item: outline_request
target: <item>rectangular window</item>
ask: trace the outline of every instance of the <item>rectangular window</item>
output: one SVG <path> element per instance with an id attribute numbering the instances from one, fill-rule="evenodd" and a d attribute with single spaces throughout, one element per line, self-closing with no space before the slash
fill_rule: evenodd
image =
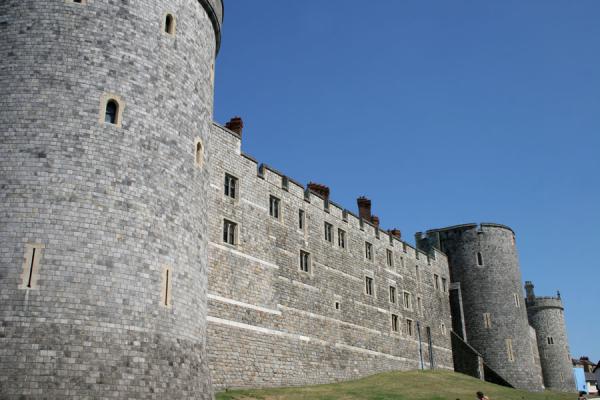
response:
<path id="1" fill-rule="evenodd" d="M 446 336 L 446 327 L 444 323 L 441 323 L 440 328 L 441 334 L 444 336 Z"/>
<path id="2" fill-rule="evenodd" d="M 406 319 L 406 334 L 409 336 L 413 336 L 413 321 L 409 319 Z"/>
<path id="3" fill-rule="evenodd" d="M 390 286 L 389 289 L 389 300 L 390 302 L 395 304 L 396 302 L 396 287 L 392 286 Z"/>
<path id="4" fill-rule="evenodd" d="M 515 293 L 516 294 L 513 294 L 515 305 L 515 307 L 520 308 L 520 300 L 519 295 Z"/>
<path id="5" fill-rule="evenodd" d="M 372 296 L 373 294 L 373 278 L 367 276 L 366 278 L 365 276 L 365 293 L 368 295 Z"/>
<path id="6" fill-rule="evenodd" d="M 447 292 L 447 283 L 446 278 L 442 278 L 442 289 L 444 293 Z"/>
<path id="7" fill-rule="evenodd" d="M 171 296 L 172 288 L 172 271 L 170 267 L 166 266 L 163 269 L 163 280 L 161 300 L 161 304 L 165 307 L 171 307 L 171 302 L 172 294 Z"/>
<path id="8" fill-rule="evenodd" d="M 300 269 L 301 271 L 309 273 L 310 271 L 310 254 L 307 252 L 301 250 L 300 253 Z"/>
<path id="9" fill-rule="evenodd" d="M 403 294 L 404 308 L 407 309 L 411 310 L 412 308 L 411 294 L 408 292 L 404 291 Z"/>
<path id="10" fill-rule="evenodd" d="M 298 218 L 298 226 L 300 230 L 304 230 L 305 224 L 305 211 L 300 209 L 299 211 Z"/>
<path id="11" fill-rule="evenodd" d="M 25 244 L 25 251 L 22 268 L 21 281 L 20 289 L 36 289 L 39 273 L 40 265 L 40 261 L 44 247 L 46 247 L 42 244 Z"/>
<path id="12" fill-rule="evenodd" d="M 331 242 L 333 241 L 333 226 L 330 224 L 326 222 L 324 224 L 324 236 L 326 241 Z"/>
<path id="13" fill-rule="evenodd" d="M 415 265 L 415 278 L 417 283 L 420 282 L 420 272 L 418 264 L 416 267 Z"/>
<path id="14" fill-rule="evenodd" d="M 481 252 L 477 252 L 477 260 L 478 266 L 483 266 L 483 260 Z"/>
<path id="15" fill-rule="evenodd" d="M 237 234 L 237 224 L 233 222 L 228 220 L 224 220 L 223 235 L 223 242 L 231 245 L 235 245 L 236 244 Z"/>
<path id="16" fill-rule="evenodd" d="M 226 196 L 236 199 L 237 195 L 238 179 L 229 174 L 225 174 L 224 192 Z"/>
<path id="17" fill-rule="evenodd" d="M 512 343 L 512 339 L 506 339 L 507 357 L 509 362 L 514 362 L 515 360 L 514 356 Z"/>
<path id="18" fill-rule="evenodd" d="M 549 345 L 553 345 L 554 343 L 553 337 L 548 337 L 547 340 Z"/>
<path id="19" fill-rule="evenodd" d="M 341 248 L 345 248 L 346 246 L 346 233 L 344 230 L 340 229 L 338 229 L 338 246 Z"/>
<path id="20" fill-rule="evenodd" d="M 365 255 L 367 260 L 373 260 L 373 253 L 372 244 L 368 242 L 365 242 Z"/>
<path id="21" fill-rule="evenodd" d="M 338 301 L 336 301 L 335 304 L 335 310 L 338 310 L 338 312 L 341 308 L 341 303 Z"/>
<path id="22" fill-rule="evenodd" d="M 422 299 L 421 297 L 417 297 L 417 305 L 419 314 L 422 315 L 423 313 Z"/>
<path id="23" fill-rule="evenodd" d="M 391 314 L 391 323 L 392 331 L 394 332 L 398 332 L 399 330 L 398 315 L 395 314 Z"/>
<path id="24" fill-rule="evenodd" d="M 490 329 L 491 327 L 491 317 L 490 313 L 485 313 L 483 314 L 484 320 L 484 326 L 486 329 Z"/>
<path id="25" fill-rule="evenodd" d="M 434 285 L 436 290 L 439 290 L 440 286 L 439 280 L 439 276 L 436 274 L 434 274 Z"/>
<path id="26" fill-rule="evenodd" d="M 269 208 L 270 216 L 275 217 L 273 218 L 279 219 L 280 217 L 280 199 L 274 196 L 270 196 Z"/>
<path id="27" fill-rule="evenodd" d="M 393 254 L 391 250 L 387 249 L 386 252 L 387 266 L 389 267 L 393 267 L 394 263 L 393 262 Z"/>

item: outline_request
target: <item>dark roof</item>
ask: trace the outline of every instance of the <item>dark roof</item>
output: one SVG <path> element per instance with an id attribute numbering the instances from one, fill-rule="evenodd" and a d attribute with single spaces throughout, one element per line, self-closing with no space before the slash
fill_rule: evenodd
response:
<path id="1" fill-rule="evenodd" d="M 597 377 L 593 373 L 589 372 L 585 372 L 585 377 L 586 381 L 591 381 L 595 382 L 597 381 Z"/>

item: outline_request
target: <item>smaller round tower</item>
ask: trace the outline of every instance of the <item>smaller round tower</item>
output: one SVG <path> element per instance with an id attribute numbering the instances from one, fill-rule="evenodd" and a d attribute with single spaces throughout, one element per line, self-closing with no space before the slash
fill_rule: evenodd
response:
<path id="1" fill-rule="evenodd" d="M 536 331 L 537 341 L 542 369 L 544 384 L 549 389 L 567 392 L 574 392 L 576 385 L 573 376 L 564 315 L 564 308 L 559 294 L 555 297 L 536 297 L 534 291 L 534 285 L 528 280 L 525 285 L 526 293 L 526 303 L 528 318 L 531 325 Z"/>

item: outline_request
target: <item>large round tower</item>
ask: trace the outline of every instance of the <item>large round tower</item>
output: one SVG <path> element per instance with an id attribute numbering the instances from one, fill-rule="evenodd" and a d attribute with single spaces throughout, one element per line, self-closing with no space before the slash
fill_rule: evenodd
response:
<path id="1" fill-rule="evenodd" d="M 576 385 L 573 374 L 564 316 L 564 308 L 560 296 L 554 297 L 536 297 L 534 291 L 534 285 L 528 281 L 525 286 L 526 290 L 526 305 L 530 324 L 536 331 L 537 341 L 545 386 L 549 389 L 568 392 L 576 391 Z"/>
<path id="2" fill-rule="evenodd" d="M 460 282 L 464 314 L 464 324 L 468 343 L 481 353 L 486 364 L 514 387 L 530 390 L 542 390 L 542 380 L 535 362 L 526 310 L 522 300 L 521 275 L 513 230 L 505 226 L 494 224 L 469 224 L 428 231 L 426 236 L 429 243 L 439 248 L 448 255 L 452 282 Z"/>
<path id="3" fill-rule="evenodd" d="M 0 3 L 0 84 L 4 91 L 0 113 L 0 359 L 0 399 L 27 398 L 211 398 L 205 345 L 207 264 L 207 167 L 211 152 L 206 146 L 212 120 L 214 59 L 218 46 L 223 8 L 220 0 L 5 0 Z"/>

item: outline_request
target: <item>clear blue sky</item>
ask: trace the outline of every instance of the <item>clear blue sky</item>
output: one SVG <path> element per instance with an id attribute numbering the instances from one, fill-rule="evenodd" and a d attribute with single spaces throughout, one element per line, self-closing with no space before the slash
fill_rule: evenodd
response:
<path id="1" fill-rule="evenodd" d="M 243 150 L 304 184 L 312 180 L 331 186 L 332 200 L 354 211 L 358 195 L 369 196 L 384 228 L 398 227 L 411 244 L 416 231 L 469 222 L 496 222 L 510 225 L 517 233 L 523 279 L 535 282 L 537 295 L 552 295 L 560 288 L 565 305 L 572 356 L 588 355 L 595 361 L 600 360 L 600 299 L 598 295 L 600 261 L 600 161 L 600 0 L 405 1 L 401 0 L 225 0 L 225 21 L 222 47 L 217 61 L 215 120 L 223 123 L 236 114 L 244 118 Z"/>

